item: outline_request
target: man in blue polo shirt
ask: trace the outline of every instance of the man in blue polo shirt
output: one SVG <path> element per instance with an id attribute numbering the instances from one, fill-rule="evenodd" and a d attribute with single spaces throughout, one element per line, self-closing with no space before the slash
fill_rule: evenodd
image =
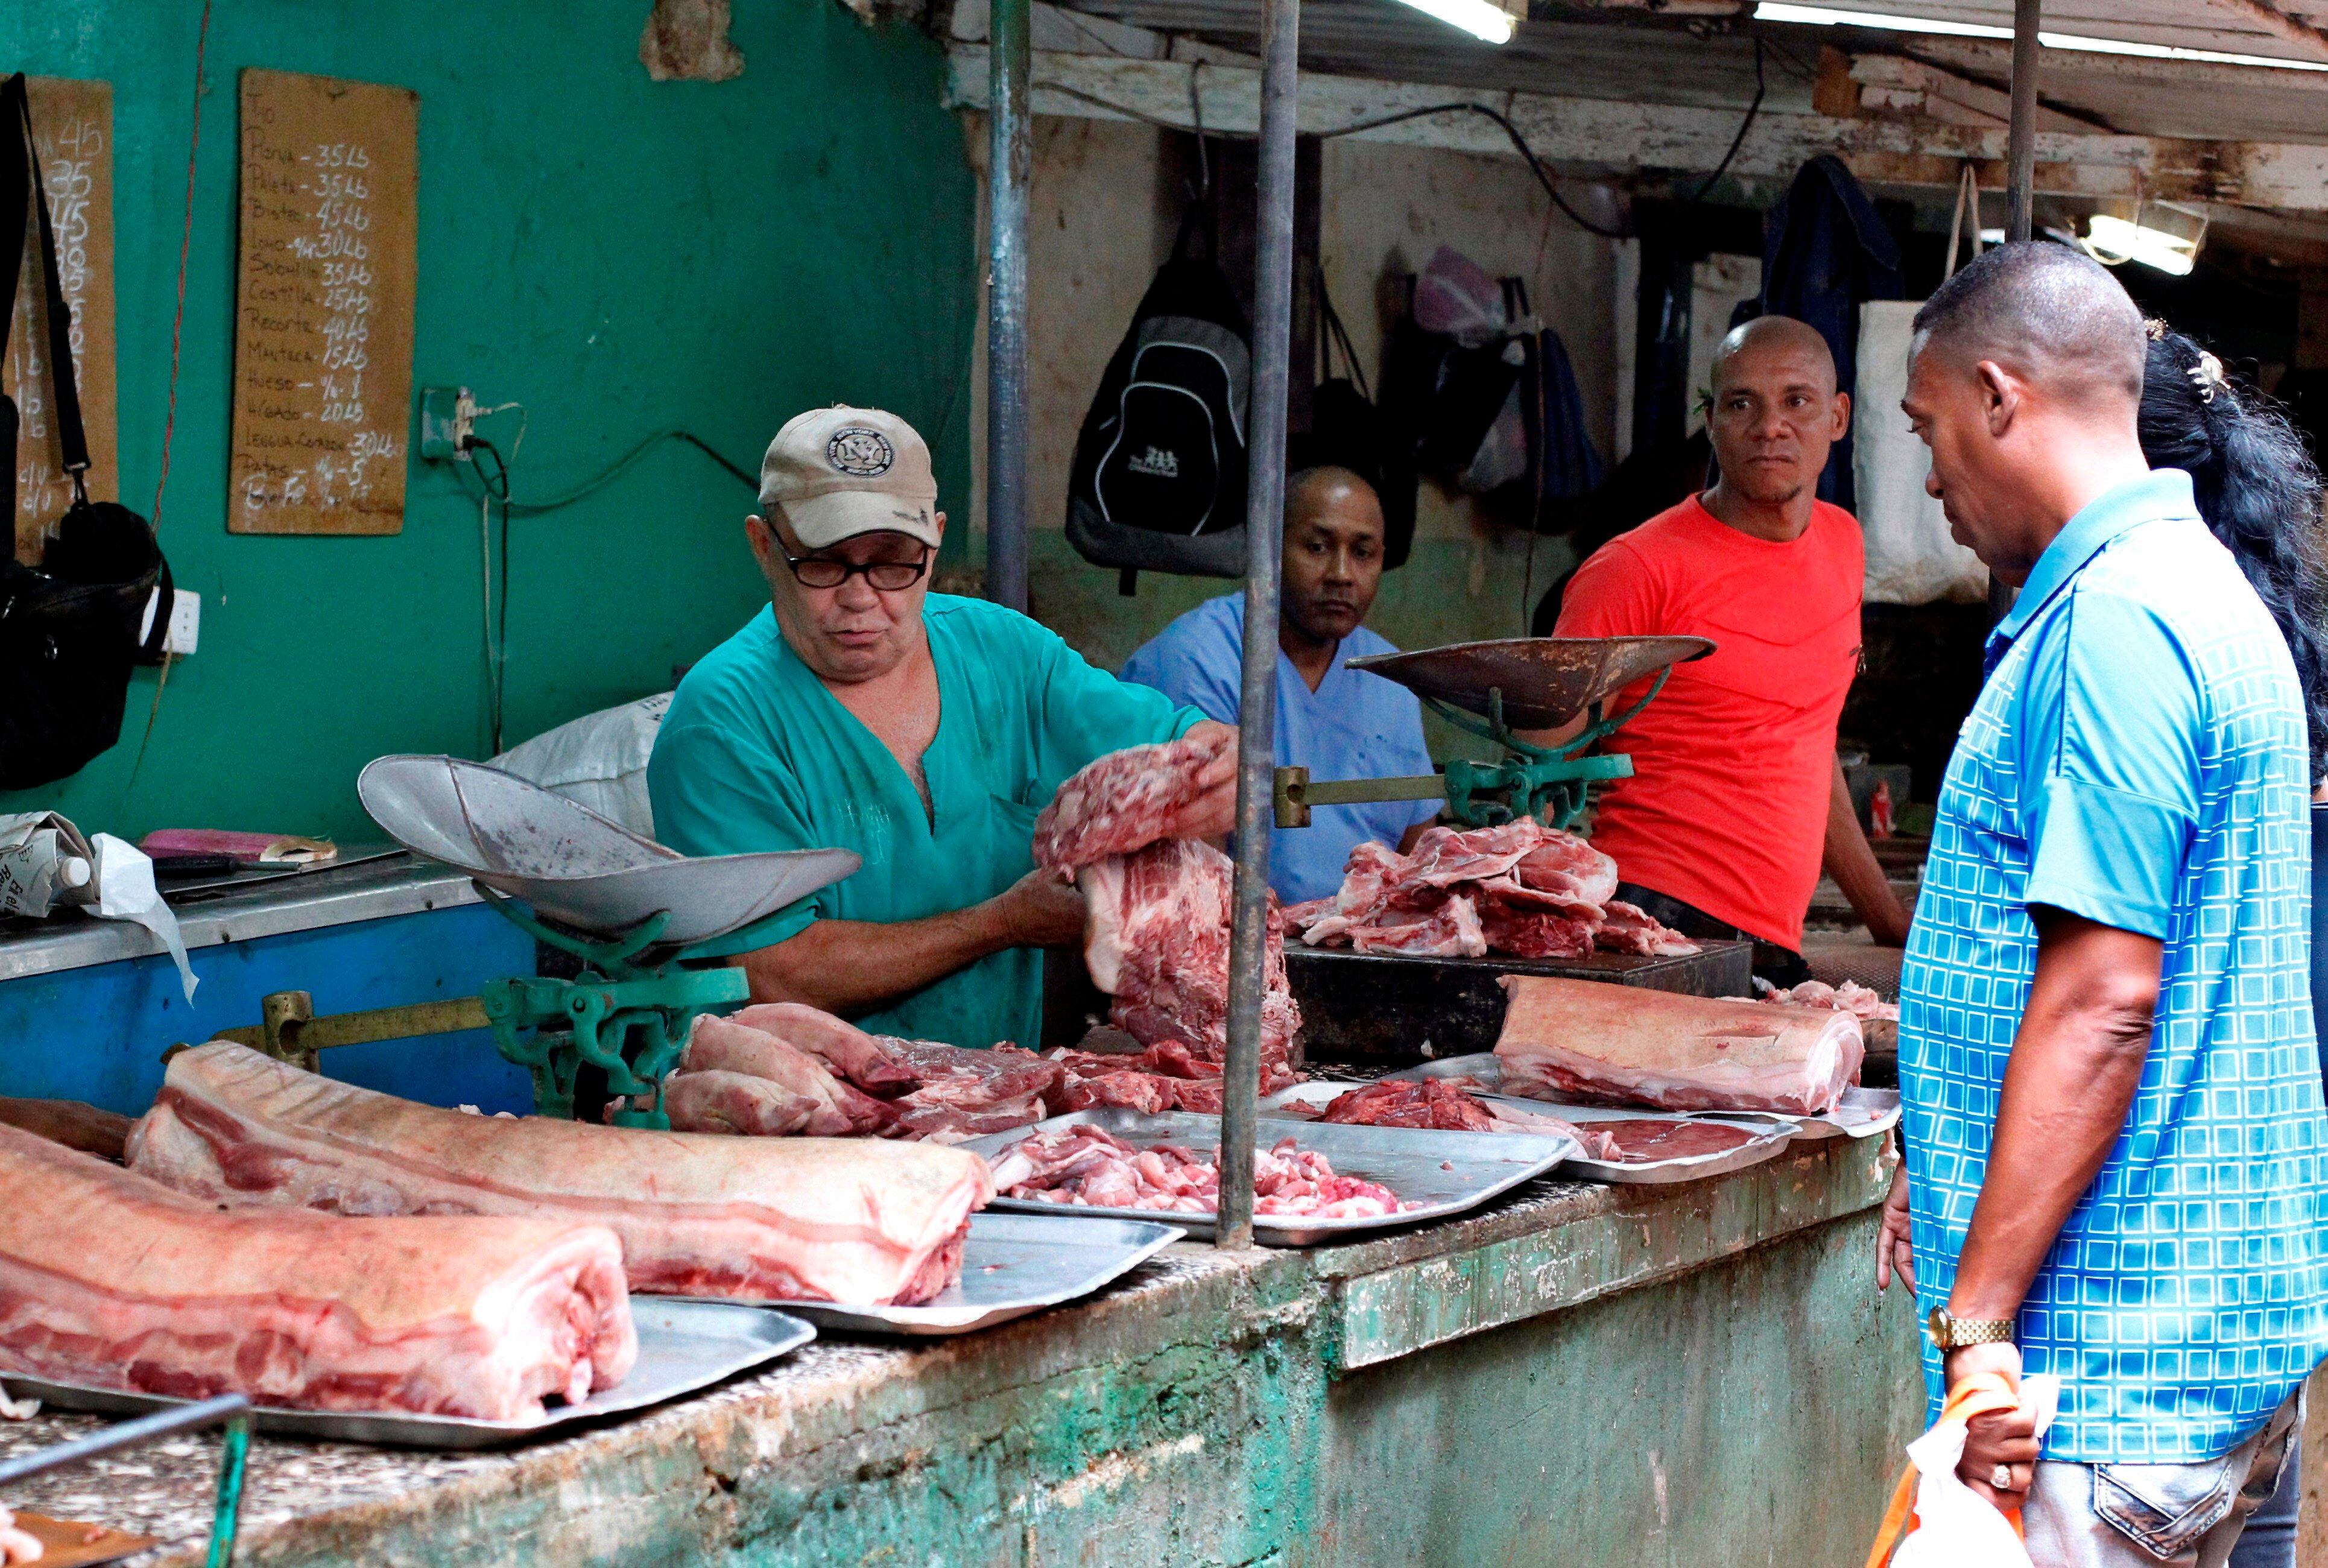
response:
<path id="1" fill-rule="evenodd" d="M 1905 1169 L 1885 1217 L 1878 1280 L 1898 1269 L 1929 1314 L 1932 1396 L 1978 1374 L 2060 1376 L 2060 1413 L 2039 1449 L 2029 1411 L 1974 1420 L 1960 1476 L 2003 1507 L 2019 1507 L 2039 1568 L 2180 1563 L 2218 1568 L 2280 1470 L 2305 1376 L 2328 1349 L 2323 1106 L 2307 977 L 2309 784 L 2304 707 L 2286 644 L 2237 567 L 2200 521 L 2187 474 L 2148 468 L 2136 435 L 2145 351 L 2140 314 L 2107 272 L 2065 246 L 2023 243 L 1991 251 L 1944 284 L 1918 315 L 1904 409 L 1933 454 L 1930 481 L 1957 537 L 2021 595 L 1988 640 L 1986 683 L 1949 764 L 1901 977 L 1901 1058 Z"/>
<path id="2" fill-rule="evenodd" d="M 1416 696 L 1391 681 L 1347 667 L 1348 659 L 1398 651 L 1362 624 L 1379 589 L 1385 561 L 1385 521 L 1375 488 L 1351 467 L 1321 465 L 1298 469 L 1286 481 L 1274 754 L 1277 765 L 1307 766 L 1318 781 L 1427 775 L 1432 771 Z M 1224 723 L 1237 723 L 1240 708 L 1244 595 L 1240 592 L 1215 598 L 1178 617 L 1128 660 L 1123 675 Z M 1287 905 L 1326 897 L 1338 890 L 1350 849 L 1369 839 L 1404 850 L 1438 812 L 1438 803 L 1409 801 L 1315 807 L 1310 827 L 1273 831 L 1270 857 L 1270 885 Z"/>

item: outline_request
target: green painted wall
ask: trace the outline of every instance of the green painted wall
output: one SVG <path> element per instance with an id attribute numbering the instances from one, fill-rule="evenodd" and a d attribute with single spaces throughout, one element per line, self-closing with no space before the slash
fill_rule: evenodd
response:
<path id="1" fill-rule="evenodd" d="M 635 56 L 649 0 L 579 0 L 458 6 L 388 0 L 221 0 L 208 38 L 175 440 L 161 529 L 180 583 L 203 596 L 201 652 L 171 671 L 143 765 L 133 769 L 155 686 L 150 672 L 134 683 L 123 743 L 70 782 L 0 800 L 0 811 L 55 805 L 92 831 L 196 824 L 374 836 L 352 793 L 361 764 L 391 749 L 485 755 L 489 742 L 481 631 L 478 505 L 450 470 L 412 463 L 404 532 L 383 540 L 232 537 L 225 531 L 239 71 L 256 65 L 402 85 L 420 94 L 420 221 L 414 386 L 468 384 L 483 403 L 524 402 L 530 420 L 513 472 L 519 498 L 561 493 L 659 429 L 685 427 L 749 468 L 782 419 L 820 402 L 874 402 L 909 418 L 933 442 L 944 504 L 957 508 L 969 483 L 969 352 L 977 312 L 973 187 L 957 121 L 939 107 L 943 56 L 934 41 L 904 25 L 868 28 L 833 0 L 749 0 L 735 8 L 745 74 L 725 84 L 652 83 Z M 512 525 L 506 734 L 513 740 L 597 707 L 656 690 L 746 618 L 761 597 L 740 531 L 750 493 L 694 450 L 667 442 L 595 497 Z M 159 468 L 198 18 L 195 0 L 0 0 L 0 67 L 113 83 L 123 500 L 145 511 Z M 519 427 L 511 414 L 486 427 L 505 451 Z"/>

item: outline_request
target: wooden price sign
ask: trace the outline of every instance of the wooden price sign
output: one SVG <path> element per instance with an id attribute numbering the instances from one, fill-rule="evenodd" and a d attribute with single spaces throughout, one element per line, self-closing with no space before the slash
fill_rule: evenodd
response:
<path id="1" fill-rule="evenodd" d="M 249 69 L 241 74 L 241 185 L 229 529 L 235 532 L 378 535 L 401 531 L 405 490 L 416 277 L 418 95 L 404 89 Z"/>
<path id="2" fill-rule="evenodd" d="M 46 192 L 57 246 L 61 285 L 71 318 L 70 339 L 91 465 L 86 483 L 92 499 L 117 499 L 116 356 L 111 91 L 107 82 L 33 77 L 27 80 L 36 157 Z M 18 559 L 38 561 L 45 533 L 63 513 L 73 497 L 56 425 L 36 222 L 30 222 L 17 296 L 14 302 L 5 362 L 0 361 L 0 389 L 14 399 L 22 419 L 14 458 L 18 485 L 14 539 Z"/>

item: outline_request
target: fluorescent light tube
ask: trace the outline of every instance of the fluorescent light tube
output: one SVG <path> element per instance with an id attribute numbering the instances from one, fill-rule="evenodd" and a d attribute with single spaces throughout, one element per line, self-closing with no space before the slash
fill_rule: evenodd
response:
<path id="1" fill-rule="evenodd" d="M 2197 242 L 2181 235 L 2145 226 L 2107 214 L 2096 213 L 2088 220 L 2089 249 L 2136 261 L 2173 276 L 2188 276 L 2193 269 Z"/>
<path id="2" fill-rule="evenodd" d="M 1402 3 L 1487 42 L 1498 45 L 1507 42 L 1514 32 L 1515 21 L 1511 14 L 1486 0 L 1402 0 Z"/>
<path id="3" fill-rule="evenodd" d="M 2010 27 L 1876 12 L 1868 12 L 1761 0 L 1754 14 L 1755 20 L 1815 25 L 1841 25 L 1924 34 L 2010 40 L 2013 35 Z M 2328 71 L 2328 62 L 2277 58 L 2041 31 L 2040 42 L 2045 48 L 2062 51 L 2315 72 Z"/>

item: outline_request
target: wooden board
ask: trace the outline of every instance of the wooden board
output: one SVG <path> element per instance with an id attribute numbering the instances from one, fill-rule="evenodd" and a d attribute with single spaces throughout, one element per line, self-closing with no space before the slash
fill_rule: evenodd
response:
<path id="1" fill-rule="evenodd" d="M 61 286 L 72 317 L 71 343 L 91 465 L 86 485 L 95 499 L 117 499 L 112 99 L 108 82 L 33 77 L 27 80 L 36 152 L 58 245 Z M 18 509 L 13 523 L 17 559 L 36 562 L 46 532 L 69 506 L 73 489 L 65 470 L 54 408 L 36 229 L 28 223 L 26 252 L 12 316 L 5 360 L 0 363 L 0 389 L 15 401 L 22 421 L 16 452 Z"/>
<path id="2" fill-rule="evenodd" d="M 405 89 L 252 69 L 241 73 L 241 185 L 229 529 L 234 532 L 380 535 L 401 531 L 405 489 L 417 258 L 418 95 Z"/>
<path id="3" fill-rule="evenodd" d="M 54 1519 L 40 1515 L 18 1512 L 14 1516 L 15 1526 L 41 1541 L 45 1550 L 39 1561 L 41 1568 L 89 1568 L 92 1565 L 114 1562 L 157 1544 L 156 1538 L 126 1532 L 105 1526 Z"/>

